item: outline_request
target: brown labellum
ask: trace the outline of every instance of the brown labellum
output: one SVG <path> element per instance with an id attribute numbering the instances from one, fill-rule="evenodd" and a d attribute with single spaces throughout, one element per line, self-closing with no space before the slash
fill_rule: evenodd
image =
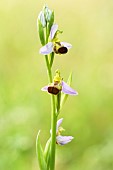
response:
<path id="1" fill-rule="evenodd" d="M 48 88 L 48 92 L 52 94 L 57 95 L 58 94 L 60 90 L 57 88 L 53 86 L 49 86 Z"/>
<path id="2" fill-rule="evenodd" d="M 65 47 L 60 47 L 58 50 L 59 55 L 60 54 L 64 54 L 68 52 L 68 49 Z"/>

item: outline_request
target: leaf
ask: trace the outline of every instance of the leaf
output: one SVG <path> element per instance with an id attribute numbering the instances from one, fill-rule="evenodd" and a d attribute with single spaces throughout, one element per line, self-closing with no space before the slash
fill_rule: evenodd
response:
<path id="1" fill-rule="evenodd" d="M 50 149 L 51 143 L 51 139 L 50 137 L 46 143 L 44 151 L 44 154 L 45 160 L 47 164 L 47 170 L 49 169 L 50 155 Z"/>
<path id="2" fill-rule="evenodd" d="M 37 20 L 38 28 L 39 36 L 42 46 L 46 45 L 45 44 L 45 41 L 44 30 L 42 25 L 39 19 Z"/>
<path id="3" fill-rule="evenodd" d="M 38 159 L 40 170 L 47 170 L 47 165 L 44 157 L 44 153 L 41 145 L 39 135 L 40 135 L 40 131 L 39 131 L 37 136 L 36 143 L 36 151 Z"/>
<path id="4" fill-rule="evenodd" d="M 69 95 L 67 94 L 62 94 L 61 97 L 61 106 L 59 107 L 63 108 L 62 107 L 66 101 Z M 72 72 L 71 72 L 68 78 L 67 83 L 70 87 L 72 80 Z"/>

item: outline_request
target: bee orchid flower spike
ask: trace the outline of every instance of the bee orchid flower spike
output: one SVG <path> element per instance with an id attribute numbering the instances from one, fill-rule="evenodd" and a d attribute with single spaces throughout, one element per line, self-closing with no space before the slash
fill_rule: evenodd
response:
<path id="1" fill-rule="evenodd" d="M 63 32 L 58 29 L 58 25 L 54 23 L 54 11 L 50 10 L 46 4 L 41 11 L 38 16 L 37 23 L 38 32 L 40 41 L 42 46 L 39 50 L 40 54 L 44 55 L 45 60 L 46 64 L 47 72 L 49 83 L 40 90 L 45 91 L 50 94 L 51 100 L 51 125 L 50 136 L 46 143 L 46 144 L 43 150 L 40 138 L 40 130 L 37 136 L 36 143 L 36 150 L 39 164 L 40 170 L 55 170 L 55 162 L 56 148 L 56 144 L 60 145 L 64 145 L 69 143 L 70 142 L 71 142 L 74 137 L 70 136 L 63 136 L 62 133 L 65 130 L 60 126 L 63 120 L 63 118 L 62 118 L 58 120 L 58 117 L 61 112 L 62 107 L 66 100 L 69 95 L 75 96 L 79 94 L 78 93 L 77 91 L 70 87 L 72 78 L 72 74 L 71 73 L 69 77 L 67 83 L 66 83 L 60 75 L 60 71 L 56 70 L 55 76 L 53 78 L 53 73 L 52 71 L 54 60 L 55 53 L 56 54 L 62 55 L 67 53 L 72 46 L 70 43 L 64 42 L 59 39 L 59 34 Z"/>

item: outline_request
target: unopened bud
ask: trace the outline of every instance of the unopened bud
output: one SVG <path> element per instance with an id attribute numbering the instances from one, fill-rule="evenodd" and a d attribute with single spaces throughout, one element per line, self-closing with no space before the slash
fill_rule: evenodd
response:
<path id="1" fill-rule="evenodd" d="M 38 18 L 40 21 L 44 29 L 45 26 L 46 28 L 46 21 L 45 16 L 43 11 L 42 10 L 39 14 Z"/>
<path id="2" fill-rule="evenodd" d="M 51 18 L 52 12 L 48 7 L 49 6 L 45 5 L 44 9 L 43 9 L 46 21 L 49 22 Z"/>

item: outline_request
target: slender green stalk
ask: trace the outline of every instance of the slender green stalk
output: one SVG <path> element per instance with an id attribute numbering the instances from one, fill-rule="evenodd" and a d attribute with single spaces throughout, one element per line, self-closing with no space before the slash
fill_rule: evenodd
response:
<path id="1" fill-rule="evenodd" d="M 53 95 L 51 95 L 51 131 L 52 129 L 51 136 L 51 146 L 50 161 L 50 170 L 54 170 L 55 168 L 55 158 L 56 142 L 56 125 L 57 119 L 56 114 L 55 110 L 56 111 L 55 96 Z M 50 56 L 51 57 L 49 61 L 49 57 L 48 55 L 45 55 L 46 64 L 48 73 L 49 81 L 49 83 L 52 83 L 52 72 L 51 70 L 54 58 L 54 54 L 53 52 Z M 46 28 L 46 44 L 48 41 L 48 34 L 47 25 Z"/>
<path id="2" fill-rule="evenodd" d="M 51 95 L 51 127 L 52 131 L 51 136 L 51 147 L 50 162 L 50 170 L 54 170 L 55 166 L 55 157 L 56 143 L 56 125 L 57 119 L 55 109 L 56 111 L 55 100 L 55 96 L 53 95 Z M 47 69 L 48 71 L 49 82 L 52 83 L 52 74 L 50 66 L 48 59 L 48 57 L 46 54 L 45 56 Z"/>
<path id="3" fill-rule="evenodd" d="M 54 60 L 54 53 L 53 51 L 50 55 L 50 66 L 51 68 Z"/>
<path id="4" fill-rule="evenodd" d="M 61 93 L 60 91 L 57 95 L 57 109 L 56 107 L 57 111 L 56 115 L 58 118 L 58 116 L 60 112 L 60 107 L 61 97 Z"/>
<path id="5" fill-rule="evenodd" d="M 57 119 L 55 111 L 55 97 L 53 94 L 51 98 L 52 102 L 51 101 L 52 105 L 52 109 L 51 120 L 51 124 L 52 134 L 51 135 L 52 139 L 51 144 L 51 148 L 50 163 L 50 170 L 54 170 L 55 168 L 55 157 L 56 143 L 56 123 Z"/>
<path id="6" fill-rule="evenodd" d="M 49 81 L 49 83 L 52 83 L 52 74 L 49 62 L 48 57 L 48 55 L 45 55 L 46 64 L 48 73 Z"/>

